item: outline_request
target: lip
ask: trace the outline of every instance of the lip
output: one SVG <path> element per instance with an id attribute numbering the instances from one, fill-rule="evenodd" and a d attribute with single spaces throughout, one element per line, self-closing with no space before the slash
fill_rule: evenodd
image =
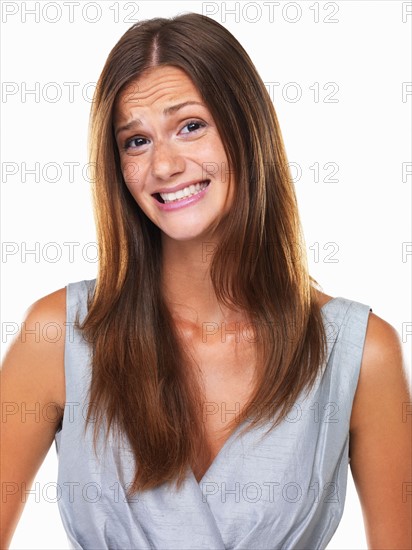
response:
<path id="1" fill-rule="evenodd" d="M 154 196 L 153 198 L 158 208 L 163 211 L 172 211 L 180 209 L 188 206 L 200 201 L 204 196 L 208 190 L 210 186 L 211 182 L 210 180 L 202 180 L 205 181 L 209 181 L 209 183 L 203 190 L 196 194 L 179 200 L 175 202 L 165 203 L 160 203 Z M 202 183 L 202 181 L 197 181 L 192 184 L 198 183 Z M 185 184 L 184 187 L 185 187 L 189 184 Z"/>
<path id="2" fill-rule="evenodd" d="M 158 189 L 154 194 L 153 192 L 152 196 L 153 196 L 159 193 L 174 193 L 191 185 L 196 185 L 197 183 L 201 183 L 207 181 L 211 181 L 207 179 L 203 179 L 205 180 L 193 180 L 189 182 L 179 184 L 174 187 Z"/>

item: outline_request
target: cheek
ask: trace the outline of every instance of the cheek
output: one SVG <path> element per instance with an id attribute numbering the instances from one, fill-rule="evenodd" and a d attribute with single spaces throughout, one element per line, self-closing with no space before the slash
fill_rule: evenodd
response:
<path id="1" fill-rule="evenodd" d="M 133 161 L 128 160 L 123 162 L 121 166 L 123 177 L 127 185 L 130 190 L 135 189 L 138 187 L 141 180 L 141 172 L 137 163 Z"/>
<path id="2" fill-rule="evenodd" d="M 227 158 L 223 144 L 220 139 L 216 139 L 214 146 L 212 150 L 215 157 L 215 159 L 219 166 L 219 171 L 224 173 L 229 171 L 228 162 Z"/>
<path id="3" fill-rule="evenodd" d="M 218 151 L 216 158 L 219 169 L 217 176 L 219 182 L 229 187 L 231 176 L 231 172 L 228 160 L 222 145 L 219 149 L 215 149 Z"/>

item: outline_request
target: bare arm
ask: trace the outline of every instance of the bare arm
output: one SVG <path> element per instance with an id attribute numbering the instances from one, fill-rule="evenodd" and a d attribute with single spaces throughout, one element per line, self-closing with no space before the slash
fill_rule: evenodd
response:
<path id="1" fill-rule="evenodd" d="M 39 469 L 53 441 L 55 433 L 63 415 L 65 398 L 64 356 L 66 289 L 63 288 L 36 301 L 27 311 L 19 332 L 11 344 L 4 359 L 1 374 L 1 397 L 2 407 L 1 430 L 1 482 L 2 492 L 0 549 L 8 548 L 24 508 L 24 504 L 21 493 L 30 488 Z M 58 327 L 60 336 L 55 342 Z M 35 334 L 28 333 L 35 328 Z M 37 411 L 33 415 L 28 411 Z"/>
<path id="2" fill-rule="evenodd" d="M 412 546 L 412 436 L 411 395 L 402 355 L 402 349 L 398 333 L 390 324 L 374 314 L 370 313 L 358 386 L 355 396 L 351 418 L 350 443 L 351 470 L 362 508 L 366 536 L 369 549 L 411 550 Z"/>

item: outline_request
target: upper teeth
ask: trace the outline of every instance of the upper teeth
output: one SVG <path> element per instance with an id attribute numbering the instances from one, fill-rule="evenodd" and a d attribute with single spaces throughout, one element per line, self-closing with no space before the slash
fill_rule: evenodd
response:
<path id="1" fill-rule="evenodd" d="M 201 182 L 203 183 L 198 183 L 194 185 L 193 184 L 178 191 L 174 193 L 160 193 L 160 195 L 164 201 L 171 201 L 180 199 L 184 197 L 189 196 L 196 193 L 205 188 L 208 184 L 208 182 Z"/>

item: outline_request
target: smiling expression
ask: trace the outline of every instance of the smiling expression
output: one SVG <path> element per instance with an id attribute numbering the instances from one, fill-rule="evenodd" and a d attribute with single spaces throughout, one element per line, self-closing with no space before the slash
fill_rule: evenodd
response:
<path id="1" fill-rule="evenodd" d="M 141 209 L 152 222 L 158 226 L 164 235 L 177 240 L 203 239 L 210 235 L 229 210 L 233 199 L 233 185 L 227 157 L 218 130 L 209 110 L 199 92 L 190 78 L 182 69 L 172 66 L 162 66 L 148 69 L 136 80 L 129 84 L 117 98 L 114 114 L 114 127 L 124 181 L 130 192 Z M 179 191 L 177 195 L 168 195 L 170 191 Z"/>

